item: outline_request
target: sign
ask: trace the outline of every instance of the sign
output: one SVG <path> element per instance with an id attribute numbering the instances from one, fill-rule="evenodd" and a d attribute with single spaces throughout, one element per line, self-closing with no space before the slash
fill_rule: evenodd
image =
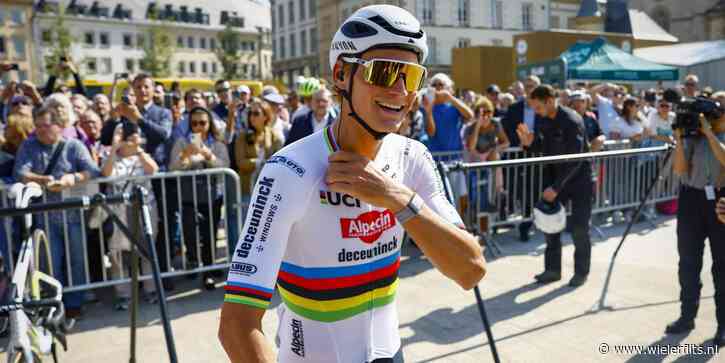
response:
<path id="1" fill-rule="evenodd" d="M 528 50 L 528 45 L 525 39 L 520 39 L 517 41 L 516 48 L 517 54 L 521 55 L 522 56 L 526 54 Z"/>

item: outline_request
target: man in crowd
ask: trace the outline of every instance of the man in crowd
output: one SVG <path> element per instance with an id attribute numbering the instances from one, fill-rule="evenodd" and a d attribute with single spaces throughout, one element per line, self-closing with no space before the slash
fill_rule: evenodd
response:
<path id="1" fill-rule="evenodd" d="M 590 151 L 595 152 L 602 150 L 606 138 L 600 128 L 595 114 L 588 109 L 590 100 L 589 95 L 583 90 L 577 90 L 572 92 L 569 98 L 571 106 L 582 118 L 583 120 L 588 140 L 590 144 Z"/>
<path id="2" fill-rule="evenodd" d="M 153 98 L 153 103 L 157 106 L 161 107 L 165 107 L 165 94 L 166 94 L 164 85 L 160 82 L 155 82 Z"/>
<path id="3" fill-rule="evenodd" d="M 292 121 L 292 127 L 286 140 L 284 145 L 288 145 L 313 133 L 318 131 L 331 124 L 335 118 L 330 111 L 332 101 L 331 98 L 331 92 L 325 88 L 320 88 L 312 97 L 310 104 L 311 109 L 307 113 L 300 115 Z"/>
<path id="4" fill-rule="evenodd" d="M 601 130 L 605 135 L 609 135 L 612 130 L 612 127 L 620 116 L 618 110 L 622 109 L 622 104 L 624 100 L 625 93 L 619 86 L 609 83 L 603 83 L 591 88 L 590 92 L 593 104 L 597 106 L 598 118 Z"/>
<path id="5" fill-rule="evenodd" d="M 93 109 L 100 118 L 103 124 L 111 120 L 111 104 L 109 98 L 104 94 L 99 93 L 93 97 Z"/>
<path id="6" fill-rule="evenodd" d="M 499 100 L 500 90 L 499 86 L 495 84 L 492 84 L 487 87 L 486 92 L 486 96 L 493 105 L 495 109 L 493 117 L 499 118 L 505 116 L 504 112 L 500 109 Z"/>
<path id="7" fill-rule="evenodd" d="M 210 110 L 216 114 L 216 117 L 222 120 L 226 120 L 229 113 L 229 109 L 232 105 L 233 99 L 232 88 L 231 83 L 225 80 L 221 79 L 216 82 L 215 86 L 215 90 L 219 100 L 219 102 Z M 192 107 L 188 109 L 192 109 Z"/>
<path id="8" fill-rule="evenodd" d="M 543 183 L 546 187 L 542 197 L 546 202 L 566 205 L 570 200 L 572 205 L 571 223 L 573 240 L 576 247 L 574 257 L 575 273 L 569 283 L 573 288 L 585 284 L 590 269 L 591 249 L 589 227 L 592 205 L 592 169 L 589 161 L 577 161 L 546 166 Z M 569 108 L 558 105 L 554 89 L 548 85 L 540 85 L 530 93 L 530 104 L 540 118 L 532 132 L 525 123 L 518 126 L 517 133 L 522 146 L 533 152 L 541 152 L 545 156 L 582 153 L 589 152 L 583 121 L 579 115 Z M 547 283 L 561 280 L 561 259 L 562 249 L 560 232 L 555 234 L 546 234 L 545 271 L 534 277 L 538 283 Z"/>
<path id="9" fill-rule="evenodd" d="M 693 74 L 688 74 L 685 79 L 684 86 L 684 95 L 687 97 L 695 97 L 699 96 L 699 79 L 697 75 Z"/>

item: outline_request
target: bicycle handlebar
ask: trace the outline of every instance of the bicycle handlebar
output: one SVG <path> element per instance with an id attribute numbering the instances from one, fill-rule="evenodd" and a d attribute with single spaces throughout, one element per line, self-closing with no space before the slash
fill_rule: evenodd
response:
<path id="1" fill-rule="evenodd" d="M 62 309 L 62 302 L 54 299 L 40 299 L 42 300 L 26 301 L 19 303 L 12 303 L 0 305 L 0 315 L 7 315 L 9 312 L 24 309 L 35 309 L 47 307 L 54 307 L 58 309 Z"/>

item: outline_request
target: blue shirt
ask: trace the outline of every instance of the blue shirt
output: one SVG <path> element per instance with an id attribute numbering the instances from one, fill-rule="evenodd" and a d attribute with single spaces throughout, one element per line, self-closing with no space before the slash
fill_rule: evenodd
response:
<path id="1" fill-rule="evenodd" d="M 463 147 L 461 139 L 461 130 L 463 125 L 463 121 L 460 112 L 450 103 L 433 105 L 433 117 L 436 127 L 436 131 L 434 136 L 429 139 L 429 148 L 431 152 L 452 151 L 462 151 Z"/>
<path id="2" fill-rule="evenodd" d="M 529 104 L 525 104 L 524 111 L 524 122 L 528 128 L 529 130 L 533 132 L 535 128 L 535 112 L 532 108 L 527 105 Z"/>

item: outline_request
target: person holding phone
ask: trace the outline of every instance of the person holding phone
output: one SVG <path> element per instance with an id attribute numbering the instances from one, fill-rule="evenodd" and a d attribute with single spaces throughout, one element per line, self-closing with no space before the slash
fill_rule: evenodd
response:
<path id="1" fill-rule="evenodd" d="M 282 147 L 283 142 L 279 137 L 278 133 L 273 132 L 271 125 L 274 115 L 270 105 L 258 99 L 254 99 L 248 107 L 248 116 L 249 126 L 246 134 L 240 136 L 236 139 L 234 147 L 235 151 L 236 166 L 240 176 L 241 184 L 242 200 L 248 202 L 252 188 L 260 171 L 266 160 L 270 157 Z"/>
<path id="2" fill-rule="evenodd" d="M 58 77 L 63 77 L 69 72 L 74 79 L 75 83 L 73 94 L 78 94 L 87 95 L 82 78 L 72 60 L 67 56 L 61 56 L 55 67 L 53 67 L 43 92 L 43 97 L 46 97 L 55 92 L 56 92 L 56 82 Z"/>
<path id="3" fill-rule="evenodd" d="M 187 256 L 193 264 L 208 266 L 212 264 L 213 249 L 216 249 L 216 227 L 219 223 L 223 201 L 223 188 L 220 187 L 221 179 L 206 175 L 191 177 L 181 177 L 183 240 L 187 247 Z M 205 108 L 197 107 L 189 110 L 189 117 L 191 129 L 185 136 L 176 140 L 171 152 L 170 170 L 195 170 L 211 168 L 221 168 L 229 166 L 229 153 L 220 130 L 215 124 L 212 112 Z M 204 272 L 202 278 L 202 284 L 204 288 L 210 290 L 215 288 L 214 275 L 222 276 L 218 272 Z M 199 249 L 202 255 L 198 256 Z"/>

